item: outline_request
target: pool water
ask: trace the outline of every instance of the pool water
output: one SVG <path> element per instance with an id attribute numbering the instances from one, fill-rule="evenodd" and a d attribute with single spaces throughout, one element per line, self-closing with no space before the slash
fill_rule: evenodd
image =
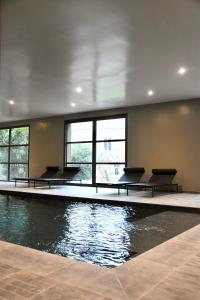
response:
<path id="1" fill-rule="evenodd" d="M 0 239 L 6 241 L 44 251 L 86 262 L 109 267 L 116 267 L 133 257 L 139 254 L 200 223 L 200 214 L 193 210 L 187 210 L 170 209 L 158 206 L 141 205 L 129 206 L 112 205 L 104 204 L 74 201 L 67 202 L 55 200 L 24 198 L 8 195 L 0 195 Z"/>

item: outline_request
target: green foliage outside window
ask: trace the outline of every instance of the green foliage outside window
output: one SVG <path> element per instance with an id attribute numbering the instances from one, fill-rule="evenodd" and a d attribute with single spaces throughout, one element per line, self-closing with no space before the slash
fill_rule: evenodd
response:
<path id="1" fill-rule="evenodd" d="M 1 129 L 0 132 L 0 145 L 8 145 L 9 143 L 9 129 Z"/>
<path id="2" fill-rule="evenodd" d="M 29 137 L 29 127 L 15 127 L 17 128 L 0 129 L 0 180 L 12 180 L 13 177 L 26 177 L 28 174 L 28 159 Z M 10 178 L 7 177 L 10 172 Z"/>
<path id="3" fill-rule="evenodd" d="M 83 162 L 91 162 L 92 159 L 91 154 L 91 144 L 84 143 L 82 144 L 73 144 L 73 146 L 70 157 L 70 161 L 76 163 Z M 82 164 L 80 163 L 81 170 L 81 174 L 80 175 L 83 180 L 90 180 L 92 175 L 92 169 L 91 164 Z"/>
<path id="4" fill-rule="evenodd" d="M 17 128 L 12 128 L 11 131 L 11 144 L 13 145 L 28 144 L 29 142 L 29 127 L 15 127 Z"/>

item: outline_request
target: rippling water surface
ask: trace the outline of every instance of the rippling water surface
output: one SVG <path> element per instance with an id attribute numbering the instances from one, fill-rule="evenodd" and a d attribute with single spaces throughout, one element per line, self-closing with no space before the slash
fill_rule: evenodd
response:
<path id="1" fill-rule="evenodd" d="M 60 201 L 31 199 L 26 199 L 10 196 L 0 195 L 0 239 L 44 251 L 99 265 L 111 267 L 117 266 L 128 260 L 129 258 L 139 254 L 155 246 L 177 234 L 190 228 L 200 222 L 200 216 L 198 213 L 173 210 L 171 211 L 159 207 L 139 206 L 122 206 L 92 203 L 72 202 L 64 203 Z"/>

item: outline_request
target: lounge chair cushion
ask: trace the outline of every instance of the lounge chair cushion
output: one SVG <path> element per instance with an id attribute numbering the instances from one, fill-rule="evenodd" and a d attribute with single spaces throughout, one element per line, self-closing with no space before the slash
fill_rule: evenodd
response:
<path id="1" fill-rule="evenodd" d="M 55 166 L 47 166 L 46 169 L 48 171 L 56 171 L 54 172 L 58 171 L 57 172 L 61 169 L 59 167 Z"/>
<path id="2" fill-rule="evenodd" d="M 138 173 L 143 174 L 145 171 L 145 169 L 140 167 L 134 167 L 136 168 L 132 167 L 126 167 L 123 169 L 126 174 L 129 173 Z"/>
<path id="3" fill-rule="evenodd" d="M 64 172 L 79 172 L 80 171 L 80 167 L 64 167 L 63 171 L 64 169 Z"/>
<path id="4" fill-rule="evenodd" d="M 177 171 L 176 169 L 152 169 L 152 173 L 155 175 L 176 175 Z"/>

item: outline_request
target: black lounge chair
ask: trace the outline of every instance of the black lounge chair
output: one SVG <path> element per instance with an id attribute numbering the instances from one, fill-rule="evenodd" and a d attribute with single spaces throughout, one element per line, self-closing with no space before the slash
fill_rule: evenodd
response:
<path id="1" fill-rule="evenodd" d="M 37 181 L 39 183 L 43 183 L 47 184 L 50 189 L 52 185 L 63 184 L 74 181 L 79 181 L 81 185 L 82 179 L 78 178 L 77 176 L 80 171 L 80 167 L 64 167 L 63 172 L 62 174 L 55 174 L 58 176 L 51 178 L 52 177 L 44 178 L 46 177 L 35 178 L 33 179 L 34 187 L 35 189 Z"/>
<path id="2" fill-rule="evenodd" d="M 114 188 L 118 188 L 118 195 L 120 195 L 120 188 L 125 188 L 127 184 L 139 182 L 141 178 L 145 172 L 145 169 L 140 167 L 126 167 L 122 170 L 124 170 L 124 172 L 117 182 L 99 183 L 96 183 L 96 193 L 98 192 L 98 188 L 101 187 Z"/>
<path id="3" fill-rule="evenodd" d="M 13 179 L 15 182 L 15 188 L 17 184 L 17 182 L 21 182 L 28 183 L 28 186 L 30 186 L 30 183 L 33 182 L 38 179 L 51 178 L 55 177 L 58 173 L 60 169 L 59 167 L 55 166 L 48 166 L 47 165 L 46 170 L 40 177 L 25 177 L 27 178 L 19 177 L 16 178 L 15 176 Z"/>
<path id="4" fill-rule="evenodd" d="M 134 188 L 148 190 L 149 188 L 152 192 L 152 196 L 153 198 L 154 194 L 155 191 L 166 187 L 166 188 L 171 187 L 175 188 L 175 191 L 178 192 L 178 184 L 172 183 L 173 180 L 175 175 L 176 175 L 177 171 L 176 169 L 153 169 L 152 172 L 153 175 L 151 177 L 148 182 L 145 183 L 145 182 L 130 184 L 126 185 L 127 191 L 127 196 L 128 194 L 129 188 Z"/>

